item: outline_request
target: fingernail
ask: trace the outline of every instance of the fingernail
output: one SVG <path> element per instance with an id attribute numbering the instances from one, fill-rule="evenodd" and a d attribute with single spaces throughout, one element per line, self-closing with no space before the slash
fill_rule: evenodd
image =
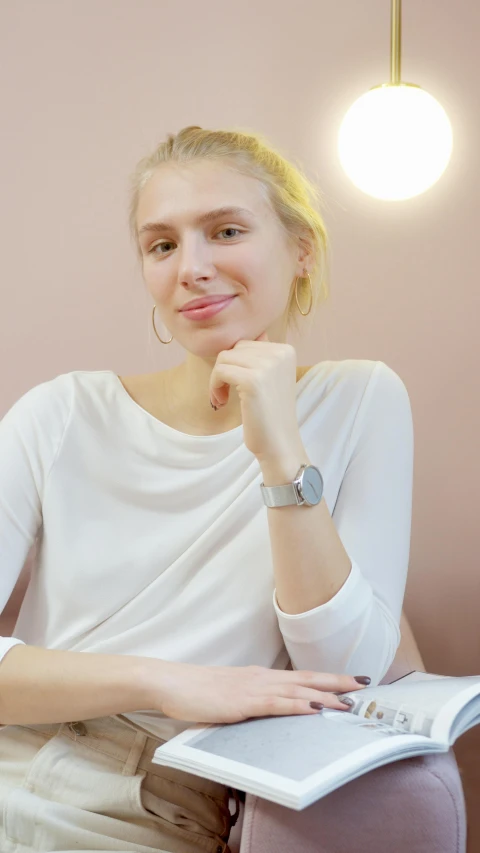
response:
<path id="1" fill-rule="evenodd" d="M 355 704 L 353 699 L 349 697 L 347 697 L 339 700 L 346 705 L 350 707 L 354 705 Z"/>
<path id="2" fill-rule="evenodd" d="M 365 685 L 369 685 L 371 681 L 371 678 L 366 676 L 355 676 L 354 679 L 355 680 L 359 683 Z"/>
<path id="3" fill-rule="evenodd" d="M 313 702 L 313 701 L 309 703 L 311 707 L 315 709 L 320 711 L 324 708 L 324 704 L 315 702 Z"/>

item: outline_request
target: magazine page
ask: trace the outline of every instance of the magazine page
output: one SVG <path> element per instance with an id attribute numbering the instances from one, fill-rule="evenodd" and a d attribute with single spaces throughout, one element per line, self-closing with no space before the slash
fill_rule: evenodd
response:
<path id="1" fill-rule="evenodd" d="M 457 738 L 475 726 L 480 724 L 480 700 L 478 694 L 466 704 L 455 716 L 454 720 L 449 727 L 448 734 L 448 740 L 451 746 L 454 744 Z"/>
<path id="2" fill-rule="evenodd" d="M 351 697 L 355 703 L 349 712 L 362 718 L 385 723 L 399 730 L 425 736 L 444 742 L 448 740 L 450 730 L 457 715 L 467 703 L 480 694 L 480 676 L 451 677 L 419 672 L 414 672 L 390 684 L 368 687 L 360 691 L 340 695 Z"/>
<path id="3" fill-rule="evenodd" d="M 153 761 L 201 775 L 294 808 L 301 808 L 343 784 L 375 767 L 395 759 L 428 752 L 435 748 L 428 739 L 398 731 L 389 726 L 367 721 L 345 712 L 326 709 L 321 714 L 257 718 L 224 726 L 193 727 L 157 749 Z"/>

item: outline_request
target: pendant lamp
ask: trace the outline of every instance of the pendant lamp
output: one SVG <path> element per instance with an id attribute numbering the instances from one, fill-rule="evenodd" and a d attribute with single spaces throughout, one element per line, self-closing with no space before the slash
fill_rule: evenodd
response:
<path id="1" fill-rule="evenodd" d="M 338 142 L 339 158 L 344 171 L 357 188 L 374 198 L 393 201 L 407 199 L 423 193 L 439 179 L 448 164 L 452 149 L 452 129 L 446 112 L 438 101 L 418 85 L 401 81 L 401 0 L 391 0 L 391 78 L 389 82 L 374 87 L 357 99 L 346 114 L 339 129 Z"/>

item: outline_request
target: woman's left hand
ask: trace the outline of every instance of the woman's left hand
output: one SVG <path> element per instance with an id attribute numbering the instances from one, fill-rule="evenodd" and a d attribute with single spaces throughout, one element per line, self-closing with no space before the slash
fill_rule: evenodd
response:
<path id="1" fill-rule="evenodd" d="M 270 342 L 265 331 L 255 340 L 239 340 L 232 349 L 219 352 L 210 380 L 210 399 L 214 406 L 220 407 L 228 401 L 230 385 L 235 386 L 240 399 L 245 445 L 260 461 L 291 456 L 297 450 L 302 453 L 303 446 L 296 414 L 296 352 L 293 346 L 285 343 Z"/>

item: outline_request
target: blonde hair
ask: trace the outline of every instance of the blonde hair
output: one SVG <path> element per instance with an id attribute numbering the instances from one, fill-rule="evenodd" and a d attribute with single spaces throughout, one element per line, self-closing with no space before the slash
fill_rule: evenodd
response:
<path id="1" fill-rule="evenodd" d="M 258 133 L 248 132 L 204 129 L 197 126 L 189 126 L 181 130 L 175 135 L 171 134 L 148 155 L 140 160 L 131 176 L 129 214 L 130 231 L 140 258 L 141 254 L 138 238 L 136 218 L 140 194 L 158 166 L 167 163 L 187 163 L 194 160 L 227 160 L 227 164 L 241 173 L 257 179 L 286 233 L 290 238 L 307 241 L 311 248 L 313 263 L 310 272 L 312 287 L 312 318 L 319 303 L 328 299 L 327 268 L 327 255 L 329 243 L 325 226 L 318 208 L 320 193 L 299 167 L 285 158 Z M 303 311 L 307 310 L 310 303 L 309 285 L 307 277 L 298 280 L 298 299 Z M 293 322 L 297 328 L 298 309 L 296 304 L 294 280 L 287 307 L 288 323 Z"/>

